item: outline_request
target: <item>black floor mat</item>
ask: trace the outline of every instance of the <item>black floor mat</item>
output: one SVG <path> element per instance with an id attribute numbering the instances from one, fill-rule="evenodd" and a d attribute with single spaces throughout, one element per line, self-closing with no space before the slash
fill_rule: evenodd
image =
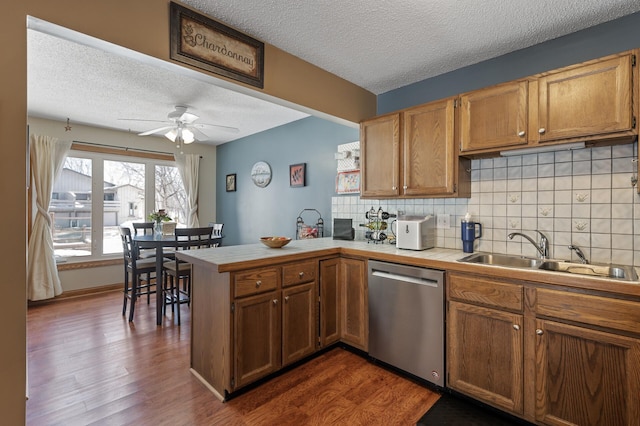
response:
<path id="1" fill-rule="evenodd" d="M 500 426 L 523 425 L 529 425 L 530 423 L 505 415 L 499 414 L 488 408 L 485 408 L 453 395 L 445 393 L 418 422 L 416 426 Z"/>

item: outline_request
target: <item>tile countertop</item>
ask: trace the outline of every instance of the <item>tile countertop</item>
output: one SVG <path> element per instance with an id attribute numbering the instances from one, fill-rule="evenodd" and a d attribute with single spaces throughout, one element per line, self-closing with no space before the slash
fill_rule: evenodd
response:
<path id="1" fill-rule="evenodd" d="M 269 248 L 261 243 L 220 247 L 187 251 L 178 253 L 178 258 L 197 264 L 205 264 L 220 273 L 240 271 L 251 268 L 271 266 L 278 263 L 339 255 L 399 263 L 444 270 L 489 275 L 493 277 L 528 281 L 543 284 L 560 285 L 568 287 L 597 290 L 609 293 L 640 297 L 640 282 L 633 282 L 597 277 L 585 276 L 533 269 L 521 269 L 490 265 L 483 265 L 458 262 L 458 260 L 468 255 L 460 250 L 437 248 L 419 251 L 397 249 L 395 245 L 384 243 L 376 244 L 363 241 L 353 241 L 335 240 L 329 238 L 294 240 L 282 248 Z"/>

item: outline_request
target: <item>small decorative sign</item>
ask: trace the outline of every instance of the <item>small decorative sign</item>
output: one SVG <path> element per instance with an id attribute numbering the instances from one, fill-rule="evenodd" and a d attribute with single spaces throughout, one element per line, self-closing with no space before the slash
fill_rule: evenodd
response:
<path id="1" fill-rule="evenodd" d="M 336 193 L 340 194 L 359 193 L 360 191 L 360 173 L 359 169 L 354 171 L 344 172 L 338 172 L 336 179 Z"/>
<path id="2" fill-rule="evenodd" d="M 305 186 L 305 175 L 306 163 L 302 163 L 300 164 L 290 165 L 289 167 L 290 183 L 290 187 L 301 187 Z"/>
<path id="3" fill-rule="evenodd" d="M 250 37 L 222 24 L 175 3 L 170 2 L 170 58 L 247 84 L 263 88 L 264 76 L 264 43 Z"/>
<path id="4" fill-rule="evenodd" d="M 226 175 L 226 192 L 235 192 L 236 190 L 236 174 L 234 173 L 235 174 L 230 174 Z"/>

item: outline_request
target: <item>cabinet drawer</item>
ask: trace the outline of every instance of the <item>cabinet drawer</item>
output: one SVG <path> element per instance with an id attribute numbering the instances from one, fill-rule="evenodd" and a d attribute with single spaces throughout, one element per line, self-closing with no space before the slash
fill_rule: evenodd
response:
<path id="1" fill-rule="evenodd" d="M 492 280 L 492 279 L 474 276 L 458 274 L 449 274 L 449 295 L 451 299 L 518 311 L 523 311 L 523 286 L 519 284 L 514 284 Z"/>
<path id="2" fill-rule="evenodd" d="M 276 289 L 278 286 L 279 272 L 280 272 L 279 268 L 268 268 L 262 269 L 251 270 L 235 274 L 234 281 L 234 289 L 236 298 L 250 295 L 257 294 Z"/>
<path id="3" fill-rule="evenodd" d="M 640 310 L 637 302 L 606 298 L 599 296 L 581 294 L 545 289 L 537 289 L 536 315 L 556 318 L 640 334 Z"/>
<path id="4" fill-rule="evenodd" d="M 283 287 L 285 287 L 302 283 L 314 281 L 317 275 L 317 260 L 311 260 L 309 261 L 301 262 L 283 266 Z"/>

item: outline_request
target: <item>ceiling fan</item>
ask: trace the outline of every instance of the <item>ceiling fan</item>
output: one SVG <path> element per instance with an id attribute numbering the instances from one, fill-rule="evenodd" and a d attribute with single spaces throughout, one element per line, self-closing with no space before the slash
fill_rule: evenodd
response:
<path id="1" fill-rule="evenodd" d="M 190 144 L 196 140 L 205 141 L 210 137 L 201 130 L 209 128 L 214 128 L 233 133 L 236 133 L 240 130 L 234 127 L 200 123 L 194 123 L 199 118 L 197 115 L 187 112 L 188 107 L 180 105 L 176 105 L 174 110 L 168 113 L 167 117 L 168 125 L 142 132 L 137 135 L 142 136 L 146 136 L 154 134 L 164 134 L 167 138 L 176 143 L 176 147 L 180 148 L 182 144 Z M 120 119 L 123 120 L 157 122 L 166 122 L 159 120 Z"/>

